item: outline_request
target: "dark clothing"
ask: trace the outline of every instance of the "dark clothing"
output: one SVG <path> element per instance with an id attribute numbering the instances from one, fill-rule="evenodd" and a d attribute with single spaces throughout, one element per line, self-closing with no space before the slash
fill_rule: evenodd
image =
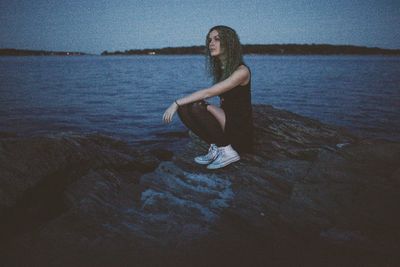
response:
<path id="1" fill-rule="evenodd" d="M 229 144 L 222 129 L 220 124 L 217 120 L 207 109 L 208 104 L 204 101 L 197 102 L 184 105 L 180 106 L 178 110 L 178 114 L 181 120 L 189 129 L 203 140 L 210 144 L 215 144 L 218 146 L 225 146 Z"/>
<path id="2" fill-rule="evenodd" d="M 240 152 L 249 152 L 252 150 L 253 136 L 253 123 L 252 116 L 251 93 L 251 78 L 247 85 L 241 86 L 240 85 L 220 95 L 221 107 L 224 110 L 226 118 L 225 129 L 225 135 L 229 142 L 234 148 L 236 150 Z"/>
<path id="3" fill-rule="evenodd" d="M 220 107 L 224 110 L 226 119 L 224 132 L 217 120 L 207 109 L 207 103 L 202 101 L 180 106 L 178 110 L 179 117 L 186 126 L 202 139 L 210 144 L 214 143 L 218 146 L 225 146 L 231 144 L 235 150 L 240 153 L 252 151 L 253 139 L 253 125 L 252 116 L 251 93 L 251 80 L 247 85 L 241 86 L 240 85 L 220 95 Z"/>

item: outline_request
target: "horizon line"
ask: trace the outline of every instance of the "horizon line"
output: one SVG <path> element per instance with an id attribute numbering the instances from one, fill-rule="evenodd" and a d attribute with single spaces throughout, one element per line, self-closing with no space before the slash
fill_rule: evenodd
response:
<path id="1" fill-rule="evenodd" d="M 28 51 L 37 52 L 60 53 L 69 53 L 93 55 L 100 55 L 105 52 L 123 52 L 135 50 L 137 51 L 146 50 L 158 50 L 174 48 L 186 48 L 201 47 L 205 47 L 205 45 L 188 45 L 184 46 L 168 46 L 157 48 L 134 48 L 121 50 L 117 50 L 113 51 L 105 50 L 99 53 L 85 52 L 81 51 L 63 50 L 48 50 L 42 49 L 20 48 L 11 48 L 7 47 L 3 48 L 0 48 L 0 50 L 11 50 Z M 374 46 L 359 45 L 347 44 L 340 44 L 318 43 L 283 43 L 253 44 L 246 43 L 241 46 L 272 46 L 277 45 L 281 46 L 290 45 L 296 45 L 303 46 L 301 45 L 310 46 L 334 46 L 341 47 L 345 46 L 350 47 L 366 48 L 375 49 L 389 50 L 393 51 L 400 52 L 400 48 L 385 48 Z"/>

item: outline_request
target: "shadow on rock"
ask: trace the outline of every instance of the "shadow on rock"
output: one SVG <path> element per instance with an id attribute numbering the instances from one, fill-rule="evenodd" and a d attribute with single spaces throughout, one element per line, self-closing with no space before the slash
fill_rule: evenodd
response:
<path id="1" fill-rule="evenodd" d="M 84 136 L 65 135 L 29 138 L 0 134 L 0 213 L 5 222 L 1 229 L 2 241 L 1 259 L 8 264 L 105 266 L 116 265 L 162 266 L 291 266 L 296 265 L 321 266 L 396 266 L 399 262 L 400 236 L 397 204 L 400 200 L 400 144 L 381 140 L 363 140 L 342 129 L 269 106 L 255 105 L 254 110 L 255 134 L 255 150 L 253 154 L 242 155 L 242 160 L 223 169 L 210 171 L 193 163 L 194 157 L 205 152 L 208 146 L 193 135 L 187 146 L 173 151 L 137 149 L 117 140 L 99 135 Z"/>

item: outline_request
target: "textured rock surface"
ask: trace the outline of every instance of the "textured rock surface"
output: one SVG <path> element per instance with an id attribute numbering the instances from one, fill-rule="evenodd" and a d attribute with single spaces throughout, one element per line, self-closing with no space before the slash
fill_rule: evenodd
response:
<path id="1" fill-rule="evenodd" d="M 193 163 L 193 157 L 206 151 L 206 145 L 193 136 L 189 140 L 183 139 L 186 145 L 173 151 L 136 149 L 116 140 L 101 135 L 87 136 L 62 135 L 49 137 L 23 138 L 8 134 L 0 135 L 0 214 L 2 219 L 0 259 L 8 265 L 80 265 L 197 266 L 292 266 L 296 264 L 334 266 L 395 266 L 399 264 L 400 235 L 398 209 L 400 198 L 400 144 L 376 140 L 362 140 L 341 129 L 268 106 L 254 106 L 256 148 L 254 154 L 243 155 L 242 160 L 221 170 L 209 171 Z"/>

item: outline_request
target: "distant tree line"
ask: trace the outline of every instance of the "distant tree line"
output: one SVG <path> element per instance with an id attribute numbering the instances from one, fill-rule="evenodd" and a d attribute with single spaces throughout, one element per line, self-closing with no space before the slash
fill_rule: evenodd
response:
<path id="1" fill-rule="evenodd" d="M 400 49 L 385 49 L 374 47 L 370 48 L 370 47 L 346 45 L 313 44 L 278 44 L 260 45 L 257 44 L 253 45 L 242 45 L 244 54 L 258 54 L 281 55 L 354 55 L 400 55 Z M 201 54 L 205 54 L 205 46 L 192 46 L 188 47 L 169 47 L 158 49 L 134 49 L 122 51 L 109 52 L 107 51 L 102 52 L 101 55 L 152 55 L 156 54 L 165 55 L 178 55 Z M 0 56 L 49 56 L 53 55 L 60 56 L 65 56 L 86 55 L 88 54 L 80 52 L 60 51 L 28 50 L 22 49 L 13 49 L 8 48 L 4 49 L 0 49 Z"/>
<path id="2" fill-rule="evenodd" d="M 85 53 L 79 52 L 74 52 L 54 51 L 34 50 L 13 49 L 5 48 L 7 49 L 0 49 L 0 56 L 49 56 L 53 55 L 60 56 L 66 56 L 81 55 L 85 55 Z"/>
<path id="3" fill-rule="evenodd" d="M 400 49 L 385 49 L 374 47 L 373 48 L 360 46 L 344 45 L 314 44 L 278 44 L 260 45 L 254 44 L 256 45 L 242 45 L 244 55 L 245 54 L 258 54 L 281 55 L 336 55 L 340 54 L 349 55 L 400 55 Z M 155 54 L 166 55 L 205 54 L 205 46 L 191 46 L 189 47 L 169 47 L 158 49 L 144 49 L 140 50 L 136 49 L 121 51 L 110 52 L 106 51 L 102 52 L 101 55 L 151 55 Z"/>
<path id="4" fill-rule="evenodd" d="M 169 47 L 158 49 L 150 49 L 134 50 L 136 49 L 126 50 L 122 52 L 120 51 L 111 52 L 105 51 L 100 54 L 103 55 L 146 55 L 153 54 L 174 55 L 196 54 L 204 54 L 205 52 L 205 46 L 192 46 L 188 47 Z"/>
<path id="5" fill-rule="evenodd" d="M 366 47 L 362 46 L 342 45 L 316 44 L 272 44 L 270 45 L 245 45 L 243 48 L 243 52 L 246 54 L 298 54 L 305 55 L 309 54 L 316 55 L 327 55 L 348 54 L 371 55 L 375 54 L 390 55 L 400 55 L 400 50 L 384 49 L 373 47 L 375 48 Z"/>

